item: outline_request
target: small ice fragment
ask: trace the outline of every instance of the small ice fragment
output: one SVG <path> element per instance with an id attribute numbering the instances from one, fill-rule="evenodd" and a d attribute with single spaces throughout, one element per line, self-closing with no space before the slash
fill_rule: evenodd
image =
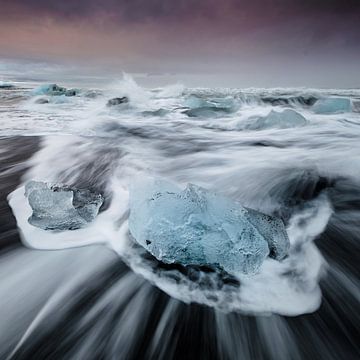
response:
<path id="1" fill-rule="evenodd" d="M 235 112 L 238 108 L 234 102 L 234 98 L 230 97 L 222 98 L 212 98 L 206 99 L 199 97 L 191 96 L 185 100 L 185 106 L 190 108 L 182 112 L 190 117 L 204 117 L 202 118 L 211 117 L 216 117 Z"/>
<path id="2" fill-rule="evenodd" d="M 44 84 L 46 85 L 42 85 L 34 89 L 32 92 L 33 95 L 53 95 L 51 96 L 65 95 L 67 90 L 66 89 L 66 88 L 58 86 L 57 84 Z"/>
<path id="3" fill-rule="evenodd" d="M 65 96 L 70 97 L 72 97 L 77 95 L 81 92 L 77 89 L 73 88 L 71 89 L 66 89 L 65 94 Z"/>
<path id="4" fill-rule="evenodd" d="M 108 100 L 107 105 L 109 107 L 118 105 L 126 103 L 130 102 L 129 101 L 128 97 L 124 96 L 123 97 L 119 97 Z"/>
<path id="5" fill-rule="evenodd" d="M 269 256 L 277 260 L 281 260 L 286 257 L 288 253 L 290 248 L 290 244 L 289 239 L 282 220 L 279 218 L 267 215 L 252 209 L 246 208 L 248 213 L 247 214 L 247 218 L 257 229 L 261 233 L 268 243 L 269 248 L 270 252 Z"/>
<path id="6" fill-rule="evenodd" d="M 62 185 L 54 185 L 42 182 L 30 181 L 25 185 L 25 194 L 33 211 L 32 215 L 28 220 L 31 225 L 47 230 L 72 230 L 82 228 L 94 220 L 98 213 L 99 209 L 103 202 L 103 197 L 99 194 L 95 194 L 87 190 L 81 190 Z"/>
<path id="7" fill-rule="evenodd" d="M 0 89 L 7 89 L 7 90 L 15 88 L 15 85 L 10 82 L 6 81 L 0 81 Z"/>

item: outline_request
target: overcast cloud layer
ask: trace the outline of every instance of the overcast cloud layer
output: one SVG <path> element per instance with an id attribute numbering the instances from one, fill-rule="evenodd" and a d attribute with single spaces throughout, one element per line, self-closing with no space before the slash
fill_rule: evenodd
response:
<path id="1" fill-rule="evenodd" d="M 54 1 L 50 0 L 0 0 L 0 57 L 10 59 L 21 59 L 72 64 L 83 64 L 107 72 L 122 70 L 133 72 L 162 73 L 174 73 L 185 76 L 192 74 L 211 79 L 220 86 L 296 86 L 353 87 L 360 86 L 360 0 L 224 0 L 220 1 L 184 0 L 101 0 Z"/>

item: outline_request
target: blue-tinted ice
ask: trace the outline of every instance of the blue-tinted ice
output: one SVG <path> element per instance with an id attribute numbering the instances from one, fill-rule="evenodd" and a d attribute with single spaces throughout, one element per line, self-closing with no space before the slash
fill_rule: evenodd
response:
<path id="1" fill-rule="evenodd" d="M 99 209 L 103 202 L 103 197 L 99 194 L 95 194 L 87 190 L 81 190 L 62 185 L 53 185 L 42 182 L 30 181 L 25 185 L 25 194 L 28 198 L 29 203 L 33 211 L 32 215 L 28 220 L 31 225 L 47 230 L 73 230 L 81 228 L 85 226 L 89 223 L 94 220 L 98 213 Z"/>
<path id="2" fill-rule="evenodd" d="M 320 99 L 314 104 L 312 109 L 315 113 L 324 114 L 342 113 L 347 112 L 351 112 L 352 110 L 352 104 L 350 98 L 334 97 L 329 97 L 331 98 Z"/>
<path id="3" fill-rule="evenodd" d="M 59 86 L 56 84 L 46 84 L 38 87 L 32 91 L 33 96 L 34 95 L 43 95 L 58 96 L 62 95 L 69 96 L 75 96 L 79 93 L 79 89 L 67 89 L 64 87 Z"/>
<path id="4" fill-rule="evenodd" d="M 297 112 L 291 109 L 285 109 L 283 112 L 279 112 L 272 110 L 267 116 L 258 118 L 253 120 L 246 128 L 250 130 L 259 130 L 272 128 L 279 129 L 296 127 L 303 126 L 307 124 L 306 118 Z"/>
<path id="5" fill-rule="evenodd" d="M 190 184 L 183 190 L 174 185 L 164 181 L 156 179 L 133 185 L 130 191 L 130 206 L 129 229 L 134 239 L 158 259 L 166 263 L 178 263 L 184 265 L 202 265 L 219 266 L 229 273 L 240 273 L 251 274 L 256 272 L 269 254 L 276 259 L 281 259 L 286 255 L 289 248 L 289 241 L 282 221 L 250 209 L 246 209 L 238 203 L 209 191 L 196 185 Z"/>
<path id="6" fill-rule="evenodd" d="M 191 96 L 185 101 L 185 105 L 190 108 L 182 112 L 186 114 L 190 117 L 215 117 L 220 116 L 225 114 L 229 114 L 236 111 L 238 107 L 235 103 L 233 98 L 230 97 L 226 98 L 214 98 L 206 99 L 199 97 Z"/>

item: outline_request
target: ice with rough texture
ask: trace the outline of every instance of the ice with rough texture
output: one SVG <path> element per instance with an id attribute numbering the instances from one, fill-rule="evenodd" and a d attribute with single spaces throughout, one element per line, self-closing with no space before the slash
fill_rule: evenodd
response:
<path id="1" fill-rule="evenodd" d="M 190 108 L 182 112 L 191 117 L 215 117 L 231 113 L 237 110 L 237 107 L 235 103 L 233 98 L 215 98 L 207 99 L 191 96 L 185 101 L 185 105 Z"/>
<path id="2" fill-rule="evenodd" d="M 129 101 L 128 97 L 124 96 L 123 97 L 119 97 L 113 98 L 109 100 L 108 99 L 107 106 L 109 107 L 118 105 L 126 103 L 130 102 Z"/>
<path id="3" fill-rule="evenodd" d="M 66 91 L 66 88 L 59 86 L 56 84 L 46 84 L 38 87 L 32 91 L 33 95 L 54 95 L 52 96 L 61 95 L 65 95 Z"/>
<path id="4" fill-rule="evenodd" d="M 65 96 L 70 97 L 78 95 L 80 93 L 79 89 L 71 88 L 73 89 L 68 89 L 64 87 L 62 87 L 56 84 L 46 84 L 38 87 L 32 91 L 32 94 L 37 96 L 39 95 L 60 96 L 64 95 Z"/>
<path id="5" fill-rule="evenodd" d="M 28 220 L 31 225 L 47 230 L 73 230 L 81 228 L 94 220 L 98 213 L 99 209 L 103 202 L 102 195 L 93 193 L 88 190 L 82 190 L 69 187 L 65 185 L 55 185 L 42 182 L 30 181 L 25 185 L 25 194 L 33 211 L 32 215 Z"/>
<path id="6" fill-rule="evenodd" d="M 247 212 L 246 216 L 249 222 L 254 225 L 261 234 L 266 240 L 268 244 L 270 252 L 269 256 L 277 260 L 280 260 L 286 257 L 290 248 L 290 244 L 284 225 L 283 221 L 279 218 L 270 216 L 257 211 L 252 209 L 246 208 Z"/>
<path id="7" fill-rule="evenodd" d="M 137 242 L 145 248 L 158 259 L 166 263 L 178 263 L 184 265 L 202 265 L 219 266 L 229 273 L 240 273 L 251 274 L 256 273 L 269 253 L 276 259 L 281 259 L 286 255 L 289 247 L 289 241 L 282 221 L 243 207 L 238 203 L 190 183 L 183 191 L 173 184 L 157 179 L 152 179 L 133 184 L 130 190 L 130 209 L 129 226 L 130 232 Z"/>
<path id="8" fill-rule="evenodd" d="M 285 111 L 279 112 L 272 110 L 267 116 L 258 118 L 247 125 L 246 129 L 253 130 L 259 130 L 272 128 L 279 129 L 297 127 L 303 126 L 307 124 L 306 118 L 294 110 L 288 109 L 283 110 Z"/>
<path id="9" fill-rule="evenodd" d="M 351 112 L 352 110 L 352 105 L 351 100 L 350 98 L 342 97 L 329 97 L 331 98 L 320 99 L 314 104 L 312 109 L 315 113 L 322 114 L 331 114 L 338 113 Z"/>
<path id="10" fill-rule="evenodd" d="M 15 88 L 15 85 L 7 81 L 0 81 L 0 89 L 11 89 Z"/>
<path id="11" fill-rule="evenodd" d="M 70 97 L 78 95 L 80 91 L 78 89 L 72 88 L 70 89 L 66 89 L 65 94 L 65 96 Z"/>

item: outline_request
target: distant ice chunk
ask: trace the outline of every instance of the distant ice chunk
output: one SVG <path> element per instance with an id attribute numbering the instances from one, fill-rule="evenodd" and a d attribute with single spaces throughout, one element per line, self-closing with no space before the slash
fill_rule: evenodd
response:
<path id="1" fill-rule="evenodd" d="M 234 98 L 232 97 L 214 98 L 216 97 L 206 98 L 195 96 L 189 96 L 185 101 L 185 106 L 186 106 L 192 109 L 201 108 L 211 107 L 221 109 L 226 109 L 230 110 L 234 108 Z"/>
<path id="2" fill-rule="evenodd" d="M 32 91 L 32 95 L 38 96 L 40 95 L 57 96 L 61 96 L 63 95 L 68 97 L 72 97 L 78 95 L 80 92 L 80 90 L 75 88 L 68 89 L 64 87 L 62 87 L 56 84 L 46 84 L 40 86 L 36 88 Z"/>
<path id="3" fill-rule="evenodd" d="M 239 273 L 252 274 L 257 272 L 270 251 L 277 260 L 285 256 L 289 247 L 289 241 L 284 226 L 281 221 L 243 207 L 238 203 L 209 191 L 196 185 L 190 184 L 183 190 L 172 184 L 158 179 L 151 179 L 133 185 L 130 191 L 130 206 L 129 229 L 135 240 L 158 259 L 166 263 L 178 263 L 184 265 L 203 265 L 218 266 L 230 273 Z"/>
<path id="4" fill-rule="evenodd" d="M 0 81 L 0 89 L 11 89 L 15 88 L 15 85 L 10 82 L 6 81 Z"/>
<path id="5" fill-rule="evenodd" d="M 185 100 L 185 106 L 190 108 L 182 112 L 191 117 L 217 117 L 222 115 L 231 113 L 235 112 L 238 108 L 234 102 L 234 98 L 230 97 L 222 98 L 210 98 L 206 99 L 201 97 L 191 96 Z"/>
<path id="6" fill-rule="evenodd" d="M 34 89 L 32 92 L 33 95 L 53 95 L 51 96 L 65 95 L 67 90 L 66 88 L 59 86 L 56 84 L 44 84 L 46 85 L 42 85 Z"/>
<path id="7" fill-rule="evenodd" d="M 70 88 L 72 89 L 66 89 L 65 94 L 65 96 L 70 97 L 72 97 L 78 95 L 80 92 L 80 90 L 75 88 Z"/>
<path id="8" fill-rule="evenodd" d="M 184 111 L 183 112 L 183 113 L 190 117 L 209 118 L 215 118 L 223 115 L 229 113 L 228 109 L 223 109 L 215 107 L 203 107 L 201 108 L 188 109 Z"/>
<path id="9" fill-rule="evenodd" d="M 113 98 L 109 100 L 108 99 L 107 106 L 109 107 L 118 105 L 127 103 L 129 102 L 129 98 L 125 96 L 121 97 L 119 97 Z"/>
<path id="10" fill-rule="evenodd" d="M 256 130 L 269 129 L 271 128 L 280 129 L 304 126 L 307 124 L 306 118 L 294 110 L 288 109 L 283 110 L 285 111 L 279 112 L 272 110 L 267 116 L 254 119 L 246 126 L 246 129 L 252 130 Z"/>
<path id="11" fill-rule="evenodd" d="M 33 211 L 32 215 L 27 221 L 32 225 L 47 230 L 73 230 L 81 228 L 94 220 L 98 213 L 99 209 L 103 202 L 103 197 L 99 194 L 95 194 L 87 190 L 81 190 L 69 187 L 65 185 L 55 185 L 42 182 L 30 181 L 25 185 L 25 194 Z"/>
<path id="12" fill-rule="evenodd" d="M 330 98 L 320 99 L 314 104 L 312 108 L 315 113 L 322 114 L 331 114 L 338 113 L 351 112 L 352 110 L 352 105 L 351 100 L 350 98 L 342 97 L 328 97 Z"/>

